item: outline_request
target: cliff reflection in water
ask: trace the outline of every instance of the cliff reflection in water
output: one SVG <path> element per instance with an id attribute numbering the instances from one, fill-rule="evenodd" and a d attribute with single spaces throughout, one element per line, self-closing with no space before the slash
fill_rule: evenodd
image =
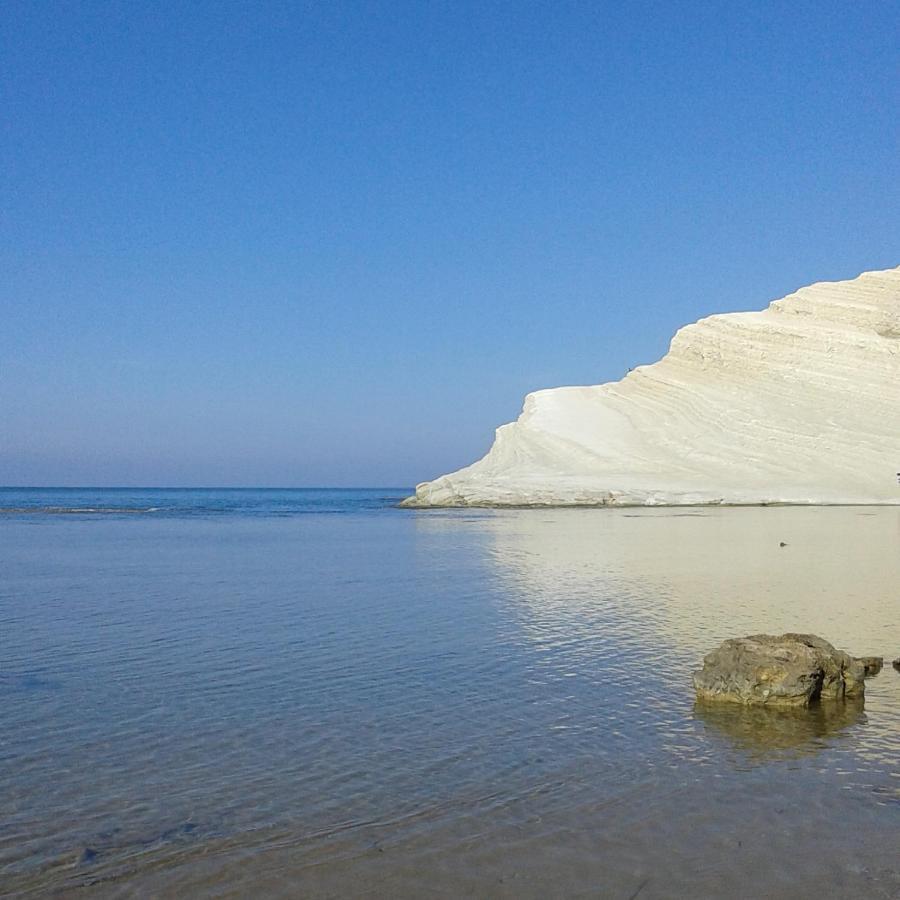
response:
<path id="1" fill-rule="evenodd" d="M 558 672 L 586 673 L 603 691 L 592 702 L 605 703 L 610 692 L 619 692 L 619 701 L 657 716 L 658 729 L 678 729 L 692 720 L 702 724 L 697 736 L 724 736 L 750 754 L 808 748 L 812 753 L 843 734 L 869 732 L 859 750 L 879 757 L 900 732 L 900 681 L 890 670 L 867 682 L 868 714 L 878 728 L 866 728 L 867 718 L 856 705 L 810 709 L 791 717 L 744 709 L 698 710 L 695 719 L 690 674 L 706 654 L 725 638 L 754 633 L 813 632 L 856 655 L 896 656 L 900 648 L 900 510 L 895 508 L 773 507 L 620 510 L 546 509 L 460 512 L 420 517 L 425 529 L 483 531 L 485 554 L 499 587 L 492 593 L 504 614 Z M 701 751 L 686 747 L 683 756 Z"/>
<path id="2" fill-rule="evenodd" d="M 850 653 L 896 656 L 900 648 L 900 512 L 897 508 L 835 507 L 752 507 L 679 510 L 524 510 L 487 516 L 481 523 L 493 538 L 490 558 L 498 575 L 517 588 L 521 599 L 543 618 L 549 613 L 548 601 L 558 616 L 572 618 L 603 605 L 654 624 L 655 632 L 643 638 L 702 655 L 725 638 L 747 633 L 815 632 Z"/>

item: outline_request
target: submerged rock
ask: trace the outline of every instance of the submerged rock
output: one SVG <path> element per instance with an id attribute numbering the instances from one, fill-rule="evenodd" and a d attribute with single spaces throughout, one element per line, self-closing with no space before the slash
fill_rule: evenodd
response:
<path id="1" fill-rule="evenodd" d="M 816 754 L 822 751 L 825 739 L 841 733 L 865 720 L 864 697 L 847 697 L 845 702 L 815 703 L 809 708 L 797 706 L 750 706 L 727 703 L 708 703 L 697 701 L 694 707 L 694 717 L 703 723 L 709 732 L 727 738 L 734 747 L 759 759 L 774 757 L 796 757 Z"/>
<path id="2" fill-rule="evenodd" d="M 864 697 L 865 664 L 814 635 L 789 633 L 779 636 L 762 634 L 727 640 L 704 658 L 703 669 L 694 673 L 693 682 L 699 700 L 754 705 L 804 707 L 817 700 L 840 700 L 846 697 Z"/>

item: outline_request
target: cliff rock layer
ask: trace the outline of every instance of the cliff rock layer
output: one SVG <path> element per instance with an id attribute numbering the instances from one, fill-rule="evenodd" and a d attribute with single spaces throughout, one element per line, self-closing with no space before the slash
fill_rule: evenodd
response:
<path id="1" fill-rule="evenodd" d="M 679 330 L 661 361 L 632 370 L 620 383 L 543 390 L 528 395 L 518 421 L 497 428 L 495 442 L 485 458 L 463 469 L 417 486 L 416 495 L 403 502 L 408 506 L 791 504 L 863 503 L 900 505 L 900 270 L 868 272 L 848 281 L 813 284 L 772 303 L 764 311 L 713 315 Z"/>

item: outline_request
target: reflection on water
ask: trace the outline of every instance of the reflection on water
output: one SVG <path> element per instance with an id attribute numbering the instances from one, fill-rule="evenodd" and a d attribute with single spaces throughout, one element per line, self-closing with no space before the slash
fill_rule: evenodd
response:
<path id="1" fill-rule="evenodd" d="M 742 706 L 737 704 L 698 702 L 694 704 L 694 714 L 704 725 L 712 737 L 724 737 L 737 748 L 747 752 L 752 758 L 791 758 L 797 755 L 812 754 L 824 749 L 855 725 L 865 725 L 864 698 L 813 704 L 809 709 L 774 709 Z"/>
<path id="2" fill-rule="evenodd" d="M 558 629 L 568 636 L 621 629 L 614 646 L 623 667 L 658 667 L 677 680 L 672 693 L 685 694 L 689 680 L 684 664 L 694 667 L 723 639 L 751 633 L 813 632 L 858 655 L 891 655 L 900 645 L 900 510 L 847 508 L 752 508 L 683 512 L 652 510 L 598 515 L 586 510 L 563 510 L 516 516 L 496 515 L 484 523 L 494 542 L 493 559 L 499 575 L 519 589 L 521 630 L 540 641 Z M 758 757 L 767 749 L 817 752 L 830 744 L 826 739 L 867 723 L 861 708 L 850 705 L 816 707 L 797 716 L 769 716 L 769 711 L 697 708 L 698 718 L 733 738 L 736 746 Z M 900 740 L 900 682 L 868 679 L 867 692 L 878 716 L 881 735 L 858 734 L 857 752 L 884 761 L 885 740 Z"/>
<path id="3" fill-rule="evenodd" d="M 889 667 L 867 683 L 865 708 L 832 705 L 793 713 L 695 706 L 690 676 L 704 655 L 726 637 L 759 632 L 810 631 L 855 654 L 900 656 L 900 509 L 537 510 L 404 512 L 341 497 L 343 515 L 278 516 L 244 511 L 160 518 L 27 516 L 0 522 L 0 695 L 5 717 L 0 755 L 4 826 L 0 833 L 2 890 L 36 896 L 90 887 L 90 896 L 567 897 L 887 897 L 900 895 L 896 849 L 900 836 L 900 676 Z"/>
<path id="4" fill-rule="evenodd" d="M 539 616 L 547 599 L 567 597 L 566 609 L 579 618 L 578 606 L 627 598 L 627 609 L 656 620 L 661 638 L 694 651 L 707 651 L 724 638 L 755 632 L 815 632 L 854 654 L 896 656 L 900 643 L 900 510 L 853 508 L 748 508 L 686 513 L 658 510 L 628 512 L 583 510 L 529 511 L 522 515 L 496 515 L 483 523 L 494 543 L 493 559 L 500 575 L 520 585 Z"/>

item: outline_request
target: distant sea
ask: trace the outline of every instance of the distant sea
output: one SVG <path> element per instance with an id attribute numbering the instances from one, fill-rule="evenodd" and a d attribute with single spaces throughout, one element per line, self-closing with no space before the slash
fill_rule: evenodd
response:
<path id="1" fill-rule="evenodd" d="M 340 490 L 15 489 L 0 490 L 0 894 L 14 896 L 159 897 L 808 897 L 900 897 L 900 676 L 889 663 L 900 654 L 900 509 L 890 508 L 400 510 L 407 488 Z M 886 669 L 867 683 L 866 703 L 785 714 L 695 707 L 689 677 L 707 652 L 728 636 L 788 630 L 813 631 L 853 653 L 886 655 Z"/>
<path id="2" fill-rule="evenodd" d="M 286 516 L 325 513 L 354 513 L 366 510 L 378 510 L 395 505 L 414 490 L 405 488 L 313 488 L 293 489 L 271 488 L 76 488 L 0 488 L 0 515 L 11 516 L 18 514 L 44 515 L 152 515 L 156 517 Z"/>

